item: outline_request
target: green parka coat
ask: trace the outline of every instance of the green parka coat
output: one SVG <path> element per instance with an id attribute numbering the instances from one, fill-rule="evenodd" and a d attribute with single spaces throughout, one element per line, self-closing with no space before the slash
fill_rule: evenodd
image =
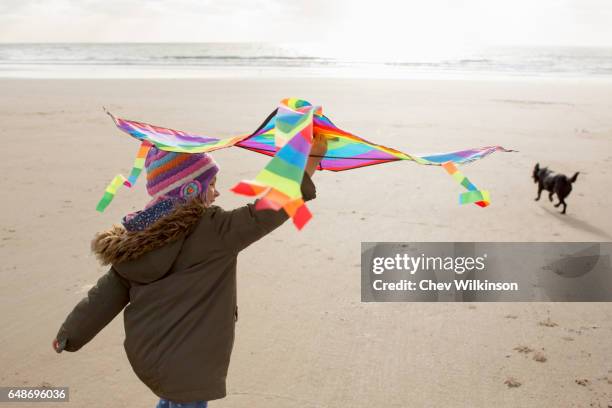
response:
<path id="1" fill-rule="evenodd" d="M 215 206 L 206 209 L 199 200 L 194 200 L 140 232 L 129 232 L 118 226 L 96 236 L 91 247 L 103 264 L 113 265 L 68 316 L 57 334 L 57 338 L 67 351 L 77 351 L 86 344 L 119 313 L 124 309 L 125 340 L 124 347 L 134 372 L 159 397 L 178 402 L 207 401 L 222 398 L 226 395 L 226 379 L 234 338 L 235 322 L 237 318 L 236 285 L 236 267 L 238 253 L 282 224 L 288 218 L 284 211 L 263 210 L 256 211 L 253 203 L 229 212 Z M 315 188 L 309 176 L 305 173 L 302 185 L 302 195 L 306 201 L 315 198 Z"/>

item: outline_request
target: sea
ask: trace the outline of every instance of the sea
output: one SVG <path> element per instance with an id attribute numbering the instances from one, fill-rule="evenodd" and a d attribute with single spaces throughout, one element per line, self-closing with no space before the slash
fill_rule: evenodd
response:
<path id="1" fill-rule="evenodd" d="M 45 44 L 25 43 L 16 44 L 0 43 L 0 78 L 298 78 L 302 77 L 325 78 L 390 78 L 394 79 L 427 78 L 592 78 L 612 79 L 612 48 L 574 47 L 485 47 L 474 49 L 414 52 L 397 48 L 386 54 L 366 52 L 342 53 L 342 45 L 332 47 L 321 44 L 225 43 L 62 43 Z"/>

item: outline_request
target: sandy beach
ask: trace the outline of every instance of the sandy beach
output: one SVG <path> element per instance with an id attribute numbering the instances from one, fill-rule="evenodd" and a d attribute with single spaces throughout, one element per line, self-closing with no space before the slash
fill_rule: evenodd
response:
<path id="1" fill-rule="evenodd" d="M 314 177 L 318 196 L 309 206 L 315 217 L 301 233 L 288 223 L 239 255 L 239 320 L 228 380 L 228 397 L 210 404 L 214 408 L 403 407 L 605 407 L 612 406 L 612 305 L 606 303 L 362 303 L 360 299 L 360 242 L 365 241 L 564 241 L 612 241 L 610 178 L 612 174 L 612 82 L 603 80 L 335 80 L 328 79 L 230 80 L 4 80 L 0 80 L 0 137 L 5 145 L 0 163 L 0 186 L 3 192 L 0 216 L 0 299 L 2 330 L 0 337 L 0 384 L 7 386 L 69 386 L 72 407 L 153 407 L 158 399 L 134 375 L 123 351 L 123 318 L 119 316 L 79 353 L 54 353 L 50 344 L 65 316 L 104 272 L 89 251 L 90 239 L 148 201 L 142 178 L 133 190 L 122 189 L 104 214 L 94 210 L 112 176 L 128 173 L 139 144 L 116 129 L 101 107 L 122 117 L 211 136 L 224 137 L 253 132 L 283 97 L 296 96 L 323 106 L 324 112 L 340 127 L 366 139 L 410 153 L 442 152 L 497 144 L 520 152 L 499 153 L 460 168 L 476 185 L 492 192 L 489 208 L 457 205 L 460 188 L 441 168 L 399 162 L 338 173 L 319 172 Z M 227 149 L 214 154 L 221 167 L 218 204 L 229 209 L 248 202 L 228 190 L 240 180 L 254 177 L 269 159 L 242 149 Z M 544 196 L 538 203 L 531 172 L 536 162 L 565 174 L 581 171 L 563 216 Z M 521 384 L 516 388 L 505 384 L 511 377 Z M 538 351 L 546 361 L 533 360 Z M 31 406 L 63 406 L 38 403 Z"/>

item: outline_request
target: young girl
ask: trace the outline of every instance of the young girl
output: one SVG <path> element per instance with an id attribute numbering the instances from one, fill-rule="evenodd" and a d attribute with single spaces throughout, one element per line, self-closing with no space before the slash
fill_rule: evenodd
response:
<path id="1" fill-rule="evenodd" d="M 207 407 L 207 401 L 222 398 L 226 395 L 226 377 L 234 340 L 234 329 L 238 314 L 236 302 L 236 265 L 238 253 L 282 224 L 288 217 L 284 211 L 256 210 L 253 203 L 229 212 L 211 205 L 219 194 L 215 187 L 218 167 L 209 155 L 166 152 L 152 147 L 146 158 L 147 190 L 153 200 L 141 211 L 124 217 L 122 224 L 95 236 L 91 247 L 102 264 L 111 265 L 110 269 L 76 306 L 63 323 L 53 343 L 55 351 L 77 351 L 86 344 L 124 308 L 125 341 L 124 345 L 129 362 L 137 375 L 160 399 L 157 407 Z M 302 183 L 302 193 L 305 201 L 315 198 L 315 188 L 310 178 L 325 152 L 325 142 L 316 137 Z"/>

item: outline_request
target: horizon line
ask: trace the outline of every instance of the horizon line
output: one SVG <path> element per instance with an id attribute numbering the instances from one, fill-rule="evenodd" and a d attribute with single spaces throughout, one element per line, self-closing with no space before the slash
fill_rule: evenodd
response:
<path id="1" fill-rule="evenodd" d="M 30 41 L 4 41 L 0 40 L 0 45 L 64 45 L 68 44 L 75 45 L 104 45 L 125 44 L 158 45 L 187 44 L 191 45 L 200 44 L 262 44 L 279 45 L 286 44 L 290 45 L 309 44 L 317 44 L 319 43 L 329 45 L 329 42 L 307 41 L 166 41 L 162 42 L 154 41 L 42 41 L 38 42 Z M 541 47 L 574 48 L 594 48 L 607 49 L 612 48 L 612 44 L 608 45 L 567 44 L 550 44 L 543 43 L 539 44 L 489 44 L 476 46 L 479 48 L 488 48 L 497 47 L 501 48 L 510 47 L 534 48 Z M 339 47 L 343 43 L 338 43 Z"/>

